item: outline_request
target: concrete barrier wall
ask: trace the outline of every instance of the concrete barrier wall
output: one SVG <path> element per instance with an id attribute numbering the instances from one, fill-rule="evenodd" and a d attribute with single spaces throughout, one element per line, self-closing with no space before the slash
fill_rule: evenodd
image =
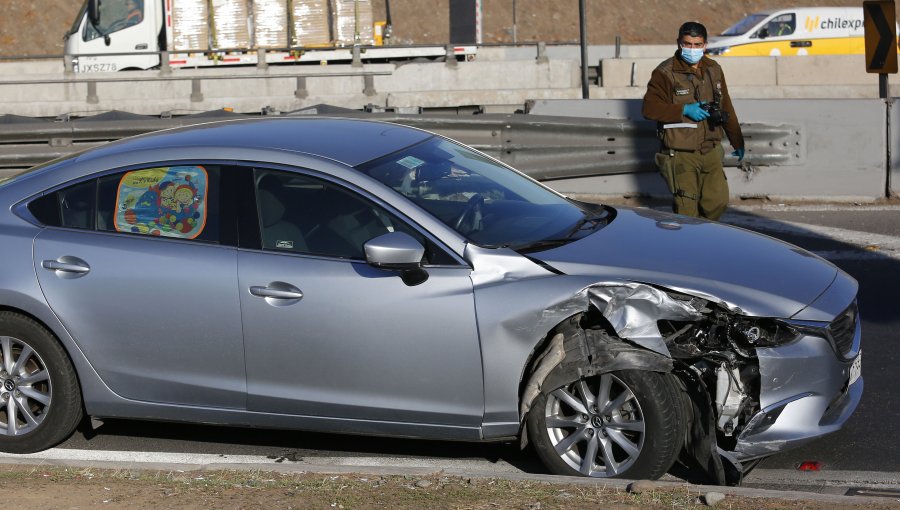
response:
<path id="1" fill-rule="evenodd" d="M 774 166 L 757 166 L 749 176 L 737 168 L 726 168 L 732 197 L 743 198 L 857 200 L 869 201 L 884 197 L 887 172 L 885 157 L 888 143 L 886 136 L 886 106 L 883 100 L 735 100 L 735 107 L 741 123 L 756 123 L 794 125 L 801 126 L 807 148 L 794 165 Z M 553 181 L 547 183 L 562 192 L 620 196 L 637 195 L 668 196 L 661 180 L 654 172 Z M 531 111 L 536 114 L 605 118 L 640 119 L 640 100 L 591 100 L 587 101 L 538 101 Z M 895 155 L 892 174 L 900 179 L 897 159 Z M 890 144 L 896 148 L 898 144 L 895 135 Z M 894 119 L 900 116 L 894 107 L 892 114 Z M 752 151 L 746 158 L 753 164 Z"/>
<path id="2" fill-rule="evenodd" d="M 736 86 L 857 85 L 877 85 L 878 81 L 877 74 L 866 74 L 864 55 L 835 55 L 834 56 L 772 57 L 719 57 L 715 59 L 722 67 L 730 87 Z M 665 58 L 621 58 L 619 59 L 605 59 L 601 61 L 602 87 L 625 87 L 630 86 L 645 87 L 652 72 Z"/>
<path id="3" fill-rule="evenodd" d="M 27 116 L 55 116 L 67 113 L 121 110 L 142 114 L 166 112 L 203 111 L 226 107 L 242 112 L 256 112 L 267 106 L 283 112 L 322 103 L 358 109 L 370 104 L 404 109 L 482 106 L 507 113 L 520 109 L 528 99 L 581 98 L 580 67 L 578 57 L 536 60 L 536 47 L 509 48 L 530 53 L 521 60 L 478 60 L 451 67 L 440 62 L 366 65 L 362 71 L 386 73 L 371 79 L 374 90 L 368 90 L 361 76 L 307 77 L 304 94 L 297 95 L 297 78 L 309 74 L 361 72 L 348 65 L 310 66 L 273 66 L 261 71 L 252 66 L 173 71 L 170 77 L 199 77 L 199 91 L 188 81 L 158 81 L 165 76 L 155 71 L 64 76 L 58 62 L 0 62 L 0 113 Z M 737 57 L 719 59 L 725 71 L 733 98 L 878 97 L 877 76 L 864 73 L 860 57 Z M 663 60 L 664 56 L 599 60 L 603 87 L 590 86 L 592 98 L 618 99 L 642 97 L 651 72 Z M 88 85 L 71 80 L 128 78 L 121 82 L 96 83 L 96 102 L 88 101 Z M 571 53 L 573 47 L 548 47 L 547 55 Z M 41 79 L 48 83 L 7 84 L 3 82 Z M 644 53 L 660 52 L 664 47 L 640 47 Z M 900 96 L 900 83 L 896 79 L 891 92 Z M 29 71 L 41 70 L 45 73 L 32 75 Z"/>
<path id="4" fill-rule="evenodd" d="M 0 113 L 27 116 L 56 116 L 64 113 L 121 110 L 142 114 L 157 114 L 164 111 L 206 110 L 227 107 L 243 112 L 252 112 L 268 106 L 280 111 L 288 111 L 320 103 L 358 109 L 370 104 L 386 107 L 450 107 L 462 105 L 510 105 L 510 111 L 521 108 L 528 99 L 580 97 L 580 67 L 575 60 L 461 62 L 452 67 L 439 62 L 404 64 L 370 64 L 361 69 L 345 65 L 288 67 L 271 66 L 263 72 L 252 66 L 226 69 L 176 70 L 169 77 L 198 78 L 199 89 L 195 91 L 190 80 L 160 82 L 161 75 L 156 71 L 78 75 L 74 79 L 101 79 L 123 80 L 96 83 L 96 103 L 87 102 L 88 84 L 72 83 L 62 73 L 38 75 L 4 75 L 0 65 Z M 361 72 L 384 73 L 372 77 L 373 90 L 367 91 L 363 76 L 308 76 L 305 83 L 306 97 L 297 97 L 297 78 L 312 74 L 344 74 Z M 48 83 L 7 84 L 3 81 L 41 80 Z"/>

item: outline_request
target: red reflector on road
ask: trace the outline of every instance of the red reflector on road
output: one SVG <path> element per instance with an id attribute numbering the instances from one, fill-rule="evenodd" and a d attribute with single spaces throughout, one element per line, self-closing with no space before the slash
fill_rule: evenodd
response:
<path id="1" fill-rule="evenodd" d="M 821 463 L 817 461 L 804 461 L 798 465 L 797 470 L 802 471 L 820 471 L 821 467 Z"/>

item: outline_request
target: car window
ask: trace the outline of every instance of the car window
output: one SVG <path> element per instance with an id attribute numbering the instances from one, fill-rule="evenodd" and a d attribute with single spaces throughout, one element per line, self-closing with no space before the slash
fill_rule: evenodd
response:
<path id="1" fill-rule="evenodd" d="M 144 18 L 144 9 L 143 0 L 104 0 L 100 6 L 100 12 L 99 31 L 89 22 L 85 23 L 85 27 L 82 35 L 83 41 L 89 41 L 101 37 L 101 34 L 110 34 L 138 24 L 142 22 Z"/>
<path id="2" fill-rule="evenodd" d="M 38 221 L 45 225 L 52 226 L 82 229 L 93 229 L 95 216 L 96 180 L 89 180 L 58 191 L 47 194 L 29 203 L 28 208 Z"/>
<path id="3" fill-rule="evenodd" d="M 98 228 L 103 230 L 189 239 L 195 239 L 204 234 L 206 239 L 215 233 L 207 230 L 210 196 L 210 177 L 206 167 L 198 165 L 180 165 L 135 170 L 101 179 L 98 194 L 101 202 L 98 212 Z"/>
<path id="4" fill-rule="evenodd" d="M 47 225 L 91 230 L 219 242 L 219 192 L 220 168 L 216 166 L 176 165 L 132 170 L 89 180 L 48 194 L 29 204 L 29 209 L 38 221 Z"/>
<path id="5" fill-rule="evenodd" d="M 355 192 L 333 183 L 302 174 L 258 168 L 255 172 L 255 187 L 257 210 L 263 249 L 276 252 L 299 253 L 364 261 L 364 244 L 371 239 L 390 232 L 402 231 L 419 240 L 426 248 L 425 262 L 435 264 L 457 264 L 452 258 L 399 218 Z"/>
<path id="6" fill-rule="evenodd" d="M 94 229 L 94 219 L 95 201 L 96 195 L 94 182 L 90 181 L 66 189 L 59 192 L 58 197 L 61 218 L 60 221 L 61 226 L 72 228 Z"/>
<path id="7" fill-rule="evenodd" d="M 435 137 L 421 143 L 359 166 L 358 170 L 383 183 L 421 207 L 471 241 L 482 246 L 523 246 L 542 240 L 560 238 L 573 231 L 588 213 L 564 197 L 476 151 L 442 138 Z"/>
<path id="8" fill-rule="evenodd" d="M 793 34 L 796 25 L 794 14 L 784 14 L 773 19 L 767 23 L 767 28 L 768 36 L 771 37 L 785 36 Z"/>

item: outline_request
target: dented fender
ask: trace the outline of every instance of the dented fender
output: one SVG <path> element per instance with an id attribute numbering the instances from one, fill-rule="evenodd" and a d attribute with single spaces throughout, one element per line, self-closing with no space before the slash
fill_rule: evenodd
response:
<path id="1" fill-rule="evenodd" d="M 537 359 L 537 364 L 525 386 L 520 405 L 520 420 L 524 420 L 534 400 L 542 391 L 555 389 L 578 379 L 615 371 L 630 369 L 663 372 L 671 372 L 673 368 L 673 360 L 665 356 L 611 337 L 602 330 L 594 329 L 584 330 L 579 323 L 579 316 L 571 318 L 565 322 L 551 340 L 547 348 Z"/>

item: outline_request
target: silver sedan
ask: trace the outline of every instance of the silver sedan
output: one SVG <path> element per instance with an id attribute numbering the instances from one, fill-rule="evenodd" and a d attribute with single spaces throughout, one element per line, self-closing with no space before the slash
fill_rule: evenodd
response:
<path id="1" fill-rule="evenodd" d="M 386 123 L 336 119 L 271 119 L 214 123 L 126 139 L 37 167 L 0 184 L 0 358 L 0 451 L 24 453 L 49 448 L 66 439 L 84 417 L 164 420 L 469 441 L 522 441 L 555 473 L 601 477 L 655 478 L 678 466 L 700 481 L 735 484 L 761 458 L 839 429 L 856 408 L 862 389 L 857 282 L 836 267 L 794 246 L 721 224 L 651 211 L 581 203 L 558 194 L 484 154 L 433 133 Z"/>

